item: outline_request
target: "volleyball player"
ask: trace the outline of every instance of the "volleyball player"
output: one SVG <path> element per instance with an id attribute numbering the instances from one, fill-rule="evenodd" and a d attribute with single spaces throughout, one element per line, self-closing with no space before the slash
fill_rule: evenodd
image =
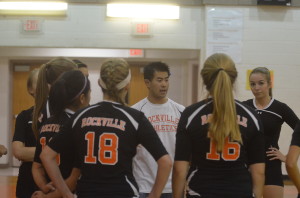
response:
<path id="1" fill-rule="evenodd" d="M 170 99 L 167 96 L 169 85 L 170 70 L 168 65 L 162 62 L 153 62 L 144 67 L 144 80 L 148 90 L 148 96 L 131 107 L 143 112 L 153 126 L 159 137 L 172 159 L 174 159 L 176 135 L 176 131 L 178 122 L 184 107 Z M 140 193 L 140 198 L 146 198 L 150 192 L 155 181 L 157 170 L 157 165 L 155 161 L 148 151 L 143 146 L 139 145 L 137 149 L 137 153 L 133 162 L 133 173 L 139 187 Z M 163 198 L 172 198 L 171 174 L 161 196 Z"/>
<path id="2" fill-rule="evenodd" d="M 283 181 L 281 166 L 282 162 L 285 162 L 286 157 L 279 151 L 279 147 L 278 142 L 281 130 L 282 125 L 285 121 L 293 130 L 295 128 L 296 124 L 299 120 L 297 116 L 289 106 L 273 98 L 272 93 L 272 85 L 271 79 L 270 72 L 267 68 L 263 67 L 259 67 L 252 70 L 249 78 L 251 90 L 255 98 L 246 101 L 245 104 L 249 105 L 250 107 L 254 108 L 261 118 L 263 124 L 265 140 L 266 162 L 264 194 L 264 198 L 283 198 L 284 191 L 283 186 L 284 186 Z"/>
<path id="3" fill-rule="evenodd" d="M 180 119 L 176 136 L 176 143 L 175 160 L 173 170 L 173 181 L 172 185 L 174 198 L 183 198 L 185 186 L 187 181 L 186 197 L 217 198 L 252 198 L 254 193 L 256 198 L 261 197 L 264 181 L 264 144 L 262 128 L 259 120 L 255 112 L 240 102 L 234 99 L 233 94 L 233 85 L 237 77 L 237 72 L 234 63 L 230 57 L 224 54 L 212 54 L 205 62 L 201 73 L 204 83 L 209 94 L 208 98 L 190 106 L 185 109 Z M 189 176 L 187 178 L 189 167 L 191 167 Z"/>
<path id="4" fill-rule="evenodd" d="M 49 118 L 51 114 L 49 109 L 49 105 L 47 100 L 49 92 L 49 89 L 54 82 L 63 72 L 73 70 L 78 68 L 76 64 L 72 61 L 66 58 L 60 57 L 59 58 L 55 58 L 51 60 L 47 63 L 41 66 L 40 68 L 36 90 L 35 103 L 35 105 L 33 113 L 32 128 L 37 139 L 39 136 L 39 127 Z"/>
<path id="5" fill-rule="evenodd" d="M 293 133 L 291 144 L 286 159 L 286 169 L 288 173 L 289 178 L 292 180 L 296 187 L 298 192 L 298 198 L 300 198 L 300 175 L 297 162 L 298 162 L 299 157 L 300 153 L 300 122 L 298 122 Z"/>
<path id="6" fill-rule="evenodd" d="M 46 120 L 42 126 L 41 125 L 40 133 L 36 150 L 32 169 L 35 181 L 43 193 L 47 193 L 51 190 L 55 190 L 52 186 L 48 184 L 50 182 L 46 175 L 39 157 L 42 150 L 61 129 L 74 113 L 78 110 L 89 105 L 90 99 L 90 84 L 88 79 L 84 76 L 82 72 L 77 70 L 73 70 L 64 73 L 55 81 L 50 90 L 49 97 L 49 104 L 52 114 L 50 118 Z M 60 152 L 56 158 L 62 175 L 65 179 L 69 177 L 72 169 L 74 165 L 74 155 L 73 150 L 67 148 Z"/>
<path id="7" fill-rule="evenodd" d="M 64 131 L 54 138 L 40 155 L 47 172 L 57 188 L 61 191 L 64 197 L 74 197 L 64 182 L 58 170 L 55 160 L 56 154 L 65 149 L 67 142 L 74 146 L 74 152 L 78 160 L 75 168 L 77 174 L 82 173 L 78 182 L 76 191 L 79 198 L 93 198 L 97 197 L 108 198 L 138 197 L 138 187 L 132 172 L 132 160 L 136 153 L 136 148 L 138 144 L 142 144 L 151 154 L 158 164 L 158 168 L 156 180 L 149 197 L 159 197 L 167 181 L 171 168 L 172 164 L 171 160 L 154 129 L 142 112 L 136 110 L 126 106 L 124 101 L 128 90 L 131 77 L 129 66 L 125 60 L 121 59 L 109 59 L 104 62 L 101 67 L 99 82 L 104 94 L 104 101 L 89 107 L 75 114 Z"/>
<path id="8" fill-rule="evenodd" d="M 36 139 L 34 134 L 32 130 L 32 122 L 33 106 L 19 113 L 16 119 L 14 136 L 13 137 L 12 146 L 13 154 L 17 159 L 21 161 L 16 188 L 16 198 L 30 198 L 33 192 L 38 189 L 34 182 L 31 169 L 32 169 L 32 164 L 36 147 Z M 31 71 L 27 80 L 27 90 L 29 94 L 33 97 L 35 97 L 36 88 L 39 69 L 35 69 Z"/>

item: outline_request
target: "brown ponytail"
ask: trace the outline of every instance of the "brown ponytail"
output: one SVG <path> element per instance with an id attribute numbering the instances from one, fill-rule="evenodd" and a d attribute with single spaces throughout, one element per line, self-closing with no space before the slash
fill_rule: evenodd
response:
<path id="1" fill-rule="evenodd" d="M 35 105 L 33 113 L 32 128 L 34 133 L 38 138 L 39 132 L 38 120 L 41 115 L 42 109 L 46 106 L 47 98 L 49 94 L 49 85 L 51 86 L 54 82 L 63 72 L 75 69 L 77 68 L 77 65 L 72 61 L 66 58 L 56 58 L 51 60 L 47 63 L 41 66 L 38 77 L 36 91 L 35 101 Z M 47 115 L 42 115 L 45 116 Z"/>

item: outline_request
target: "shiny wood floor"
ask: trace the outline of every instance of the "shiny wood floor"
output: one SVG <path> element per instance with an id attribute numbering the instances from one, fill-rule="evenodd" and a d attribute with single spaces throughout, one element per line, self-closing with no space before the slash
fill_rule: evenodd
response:
<path id="1" fill-rule="evenodd" d="M 8 169 L 0 169 L 0 198 L 16 198 L 15 193 L 16 184 L 17 180 L 17 176 L 18 170 L 15 168 L 13 168 Z M 284 198 L 296 198 L 297 196 L 297 191 L 295 187 L 289 182 L 285 182 L 284 194 Z"/>

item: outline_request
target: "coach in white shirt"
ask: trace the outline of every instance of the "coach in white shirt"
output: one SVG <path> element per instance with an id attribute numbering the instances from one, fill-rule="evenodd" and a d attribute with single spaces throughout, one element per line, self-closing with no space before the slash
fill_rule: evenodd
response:
<path id="1" fill-rule="evenodd" d="M 140 111 L 142 111 L 151 123 L 156 131 L 162 142 L 172 159 L 174 159 L 175 147 L 175 142 L 177 126 L 182 112 L 185 107 L 177 103 L 168 98 L 167 95 L 169 84 L 170 70 L 167 64 L 160 62 L 153 62 L 144 67 L 144 80 L 148 90 L 148 96 L 132 106 L 134 108 Z M 157 165 L 153 158 L 145 148 L 139 145 L 137 149 L 137 153 L 133 161 L 133 173 L 139 187 L 140 194 L 140 198 L 146 198 L 152 189 L 157 172 Z M 172 198 L 172 193 L 171 174 L 160 198 Z"/>

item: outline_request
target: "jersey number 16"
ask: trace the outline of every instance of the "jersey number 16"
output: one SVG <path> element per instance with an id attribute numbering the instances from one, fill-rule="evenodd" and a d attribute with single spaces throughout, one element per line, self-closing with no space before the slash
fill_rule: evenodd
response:
<path id="1" fill-rule="evenodd" d="M 209 153 L 206 154 L 206 158 L 210 160 L 220 160 L 220 156 L 222 156 L 222 159 L 226 161 L 234 161 L 238 159 L 240 155 L 240 144 L 236 142 L 230 142 L 228 136 L 225 140 L 224 146 L 221 154 L 217 152 L 216 145 L 214 141 L 210 140 L 210 149 Z"/>

